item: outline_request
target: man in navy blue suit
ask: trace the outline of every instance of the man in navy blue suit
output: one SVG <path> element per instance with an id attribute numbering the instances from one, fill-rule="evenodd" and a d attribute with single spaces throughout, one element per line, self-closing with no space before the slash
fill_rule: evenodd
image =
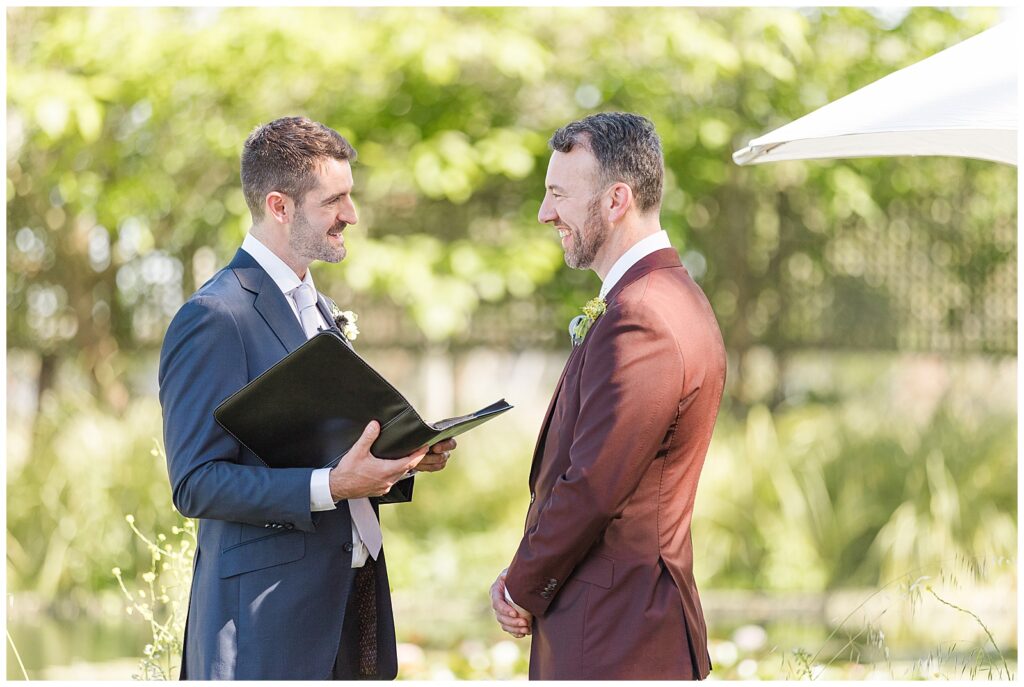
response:
<path id="1" fill-rule="evenodd" d="M 231 262 L 191 296 L 171 321 L 161 352 L 159 375 L 168 468 L 175 506 L 183 515 L 200 519 L 181 673 L 182 679 L 392 679 L 398 675 L 394 626 L 377 504 L 411 500 L 412 481 L 407 472 L 442 470 L 455 443 L 451 439 L 397 460 L 378 460 L 368 452 L 380 429 L 373 421 L 334 469 L 272 469 L 218 425 L 212 413 L 220 403 L 322 329 L 334 326 L 327 301 L 316 291 L 308 265 L 315 260 L 338 262 L 345 257 L 343 230 L 358 220 L 352 200 L 354 148 L 340 135 L 326 126 L 302 117 L 285 117 L 259 127 L 246 140 L 241 160 L 241 181 L 254 224 Z"/>

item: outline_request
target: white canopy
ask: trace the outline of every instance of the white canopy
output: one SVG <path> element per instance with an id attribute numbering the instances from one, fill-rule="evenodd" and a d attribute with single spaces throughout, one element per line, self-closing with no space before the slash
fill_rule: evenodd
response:
<path id="1" fill-rule="evenodd" d="M 917 63 L 889 75 L 755 140 L 732 155 L 736 164 L 743 165 L 786 160 L 908 155 L 957 156 L 1017 164 L 1017 44 L 1021 39 L 1012 20 L 981 33 Z"/>

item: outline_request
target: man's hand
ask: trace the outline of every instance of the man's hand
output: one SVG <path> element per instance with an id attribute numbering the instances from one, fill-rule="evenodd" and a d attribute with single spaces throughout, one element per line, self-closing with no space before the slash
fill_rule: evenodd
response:
<path id="1" fill-rule="evenodd" d="M 525 610 L 508 602 L 505 595 L 505 580 L 508 569 L 506 568 L 499 575 L 490 589 L 491 604 L 497 620 L 503 630 L 517 638 L 521 638 L 532 633 L 532 614 Z"/>
<path id="2" fill-rule="evenodd" d="M 416 467 L 426 454 L 428 448 L 424 447 L 403 458 L 392 460 L 379 459 L 370 454 L 370 447 L 381 431 L 378 421 L 370 421 L 359 439 L 330 472 L 330 488 L 332 497 L 335 501 L 373 496 L 380 496 L 387 493 L 393 485 L 411 469 Z"/>
<path id="3" fill-rule="evenodd" d="M 435 472 L 444 469 L 451 452 L 456 448 L 457 444 L 454 438 L 451 438 L 430 446 L 426 455 L 416 468 L 416 472 Z"/>

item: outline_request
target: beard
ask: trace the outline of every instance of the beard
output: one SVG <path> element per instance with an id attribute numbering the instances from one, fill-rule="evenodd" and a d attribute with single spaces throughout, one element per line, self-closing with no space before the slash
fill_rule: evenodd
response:
<path id="1" fill-rule="evenodd" d="M 292 224 L 288 240 L 289 246 L 294 255 L 298 256 L 310 262 L 317 260 L 333 263 L 337 263 L 344 259 L 346 252 L 344 245 L 334 247 L 327 237 L 325 232 L 318 230 L 311 225 L 303 212 L 297 208 L 295 219 Z M 343 230 L 348 224 L 344 222 L 336 222 L 330 230 Z"/>
<path id="2" fill-rule="evenodd" d="M 565 251 L 564 258 L 567 265 L 574 269 L 588 269 L 593 263 L 597 254 L 606 242 L 610 229 L 610 224 L 604 220 L 600 212 L 600 197 L 598 193 L 591 201 L 588 207 L 587 214 L 582 230 L 566 227 L 569 231 L 572 240 L 569 248 Z"/>

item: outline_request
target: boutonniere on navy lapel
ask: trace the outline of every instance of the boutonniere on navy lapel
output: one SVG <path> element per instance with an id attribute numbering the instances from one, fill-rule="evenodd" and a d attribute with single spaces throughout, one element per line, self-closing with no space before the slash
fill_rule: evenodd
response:
<path id="1" fill-rule="evenodd" d="M 573 347 L 580 345 L 583 341 L 587 333 L 598 317 L 605 313 L 606 309 L 606 303 L 604 299 L 600 297 L 595 297 L 582 307 L 582 315 L 578 315 L 570 322 L 569 331 Z"/>
<path id="2" fill-rule="evenodd" d="M 344 337 L 351 342 L 355 341 L 359 334 L 359 330 L 357 325 L 358 315 L 350 310 L 341 310 L 332 300 L 330 303 L 331 314 L 335 324 L 342 333 Z"/>

